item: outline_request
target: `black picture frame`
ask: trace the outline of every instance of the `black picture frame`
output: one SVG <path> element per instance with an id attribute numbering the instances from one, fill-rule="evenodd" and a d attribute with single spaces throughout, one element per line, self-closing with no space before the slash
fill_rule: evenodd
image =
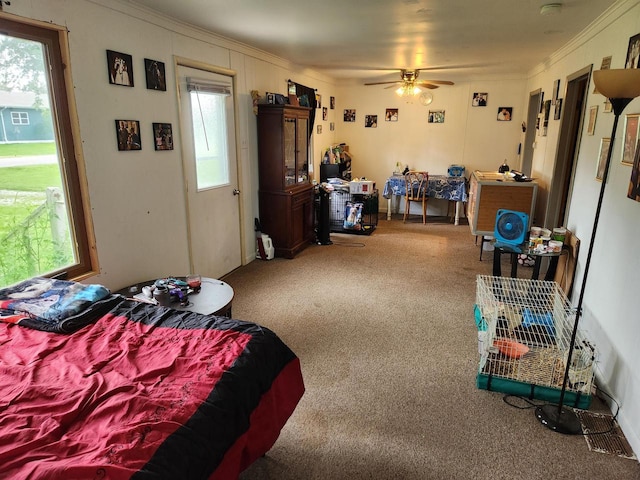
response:
<path id="1" fill-rule="evenodd" d="M 554 82 L 553 88 L 552 95 L 551 105 L 555 105 L 558 98 L 559 92 L 560 83 L 560 79 L 556 79 Z"/>
<path id="2" fill-rule="evenodd" d="M 106 49 L 107 59 L 107 66 L 109 83 L 115 85 L 130 87 L 134 87 L 134 81 L 132 57 L 131 55 Z"/>
<path id="3" fill-rule="evenodd" d="M 640 202 L 640 139 L 636 145 L 636 149 L 631 173 L 629 186 L 628 189 L 627 198 Z"/>
<path id="4" fill-rule="evenodd" d="M 119 151 L 128 151 L 141 150 L 142 148 L 140 134 L 140 122 L 136 120 L 131 120 L 117 119 L 115 121 L 117 145 Z"/>
<path id="5" fill-rule="evenodd" d="M 174 148 L 172 130 L 172 123 L 153 123 L 152 126 L 153 130 L 154 146 L 155 150 L 158 151 L 173 150 Z"/>
<path id="6" fill-rule="evenodd" d="M 557 98 L 556 101 L 554 113 L 554 120 L 559 120 L 561 117 L 562 104 L 563 100 L 561 98 Z"/>
<path id="7" fill-rule="evenodd" d="M 354 109 L 344 109 L 343 116 L 343 121 L 346 122 L 355 122 L 356 120 L 356 110 Z"/>
<path id="8" fill-rule="evenodd" d="M 146 84 L 147 89 L 159 91 L 166 91 L 166 85 L 165 64 L 159 61 L 145 58 L 144 60 L 145 64 Z"/>
<path id="9" fill-rule="evenodd" d="M 512 115 L 513 107 L 500 107 L 498 108 L 497 117 L 497 121 L 511 121 L 512 119 Z"/>
<path id="10" fill-rule="evenodd" d="M 488 92 L 474 92 L 472 100 L 472 107 L 485 107 L 487 106 L 488 98 Z"/>
<path id="11" fill-rule="evenodd" d="M 625 63 L 625 68 L 640 68 L 640 33 L 630 37 L 629 42 Z"/>

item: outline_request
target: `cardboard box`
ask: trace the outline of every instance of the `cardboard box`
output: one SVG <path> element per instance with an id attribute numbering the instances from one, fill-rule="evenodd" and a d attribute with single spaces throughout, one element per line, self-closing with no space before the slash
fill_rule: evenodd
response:
<path id="1" fill-rule="evenodd" d="M 363 181 L 353 181 L 349 182 L 350 194 L 373 194 L 375 186 L 373 181 L 361 180 Z"/>

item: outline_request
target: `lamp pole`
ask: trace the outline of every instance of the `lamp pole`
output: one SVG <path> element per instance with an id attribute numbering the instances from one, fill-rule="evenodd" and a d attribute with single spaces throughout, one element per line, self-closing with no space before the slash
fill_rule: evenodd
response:
<path id="1" fill-rule="evenodd" d="M 591 259 L 608 175 L 619 117 L 624 109 L 640 92 L 638 85 L 640 78 L 640 71 L 633 69 L 627 69 L 594 72 L 601 76 L 593 75 L 596 86 L 603 95 L 608 96 L 614 112 L 614 119 L 609 150 L 607 154 L 599 196 L 584 271 L 571 339 L 565 367 L 564 377 L 558 405 L 547 404 L 537 407 L 535 413 L 539 421 L 550 429 L 560 433 L 571 434 L 582 433 L 581 422 L 574 411 L 563 406 L 571 366 L 579 320 L 582 314 L 582 308 Z M 621 95 L 608 93 L 616 91 L 625 92 Z"/>

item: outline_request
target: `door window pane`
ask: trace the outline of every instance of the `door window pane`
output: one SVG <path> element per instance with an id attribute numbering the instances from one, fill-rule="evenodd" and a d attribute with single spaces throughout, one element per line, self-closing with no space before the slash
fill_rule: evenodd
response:
<path id="1" fill-rule="evenodd" d="M 223 94 L 199 91 L 190 91 L 194 144 L 196 167 L 197 189 L 201 190 L 229 184 L 229 165 L 227 139 L 227 116 L 226 107 L 227 95 Z"/>

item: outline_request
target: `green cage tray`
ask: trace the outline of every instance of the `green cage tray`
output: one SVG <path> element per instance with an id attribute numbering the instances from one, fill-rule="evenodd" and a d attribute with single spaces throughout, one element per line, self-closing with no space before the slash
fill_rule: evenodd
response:
<path id="1" fill-rule="evenodd" d="M 561 390 L 557 388 L 542 386 L 499 377 L 480 373 L 477 374 L 476 384 L 479 389 L 500 392 L 525 397 L 531 399 L 536 399 L 556 404 L 559 403 Z M 591 404 L 592 396 L 589 394 L 567 390 L 562 403 L 567 406 L 582 409 L 588 409 Z"/>

